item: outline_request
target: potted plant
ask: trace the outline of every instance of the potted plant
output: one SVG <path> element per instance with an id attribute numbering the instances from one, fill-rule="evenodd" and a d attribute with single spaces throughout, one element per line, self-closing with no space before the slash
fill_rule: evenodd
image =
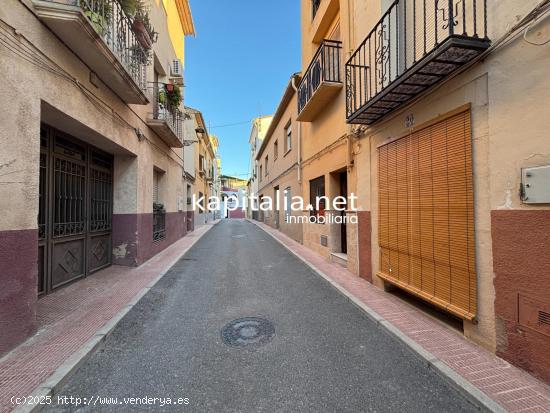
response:
<path id="1" fill-rule="evenodd" d="M 107 0 L 98 0 L 97 2 L 93 3 L 93 7 L 84 7 L 84 14 L 90 21 L 95 30 L 99 35 L 104 36 L 108 31 L 110 25 L 112 13 L 112 7 L 111 3 Z"/>
<path id="2" fill-rule="evenodd" d="M 144 49 L 149 50 L 156 39 L 157 34 L 152 27 L 149 16 L 149 12 L 141 0 L 124 0 L 123 6 L 122 6 L 125 11 L 132 19 L 132 27 L 138 41 Z"/>
<path id="3" fill-rule="evenodd" d="M 181 90 L 178 85 L 172 84 L 166 84 L 165 86 L 167 93 L 167 100 L 169 105 L 173 108 L 178 108 L 182 100 L 181 91 Z"/>
<path id="4" fill-rule="evenodd" d="M 161 107 L 164 108 L 166 107 L 167 97 L 167 93 L 165 89 L 164 88 L 160 88 L 158 91 L 158 102 Z"/>
<path id="5" fill-rule="evenodd" d="M 140 0 L 120 0 L 120 5 L 121 3 L 122 8 L 127 15 L 132 18 L 134 17 L 139 7 L 143 6 L 142 5 Z M 140 3 L 139 5 L 137 4 Z"/>

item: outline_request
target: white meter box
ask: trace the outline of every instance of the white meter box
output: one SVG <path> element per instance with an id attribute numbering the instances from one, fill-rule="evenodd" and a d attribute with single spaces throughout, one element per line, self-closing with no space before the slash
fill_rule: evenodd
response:
<path id="1" fill-rule="evenodd" d="M 525 204 L 550 204 L 550 165 L 543 166 L 531 167 L 522 169 L 522 199 Z"/>

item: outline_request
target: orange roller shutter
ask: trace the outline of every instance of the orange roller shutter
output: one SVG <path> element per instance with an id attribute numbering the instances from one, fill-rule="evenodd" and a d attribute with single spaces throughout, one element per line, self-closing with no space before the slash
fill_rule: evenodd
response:
<path id="1" fill-rule="evenodd" d="M 477 311 L 477 281 L 475 269 L 474 224 L 474 204 L 472 178 L 472 153 L 470 111 L 468 110 L 447 118 L 380 147 L 378 151 L 378 171 L 380 271 L 378 275 L 385 280 L 406 290 L 437 306 L 465 319 L 474 319 Z"/>

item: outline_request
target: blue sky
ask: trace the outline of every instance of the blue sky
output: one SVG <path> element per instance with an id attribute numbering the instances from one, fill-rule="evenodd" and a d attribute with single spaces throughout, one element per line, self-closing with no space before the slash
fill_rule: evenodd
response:
<path id="1" fill-rule="evenodd" d="M 188 37 L 186 41 L 185 84 L 185 104 L 202 111 L 206 122 L 212 126 L 211 132 L 219 137 L 223 174 L 242 175 L 248 172 L 249 157 L 248 140 L 251 127 L 250 120 L 259 115 L 273 114 L 291 75 L 300 70 L 300 2 L 295 0 L 192 0 L 190 2 L 197 33 L 195 38 Z M 240 123 L 240 125 L 216 128 L 217 126 Z"/>

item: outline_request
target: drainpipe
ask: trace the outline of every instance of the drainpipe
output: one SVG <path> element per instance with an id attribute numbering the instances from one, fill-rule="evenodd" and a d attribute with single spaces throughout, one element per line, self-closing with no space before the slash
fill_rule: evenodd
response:
<path id="1" fill-rule="evenodd" d="M 301 184 L 301 131 L 301 122 L 297 122 L 298 124 L 298 162 L 298 183 Z M 292 78 L 292 86 L 296 94 L 298 94 L 298 90 L 297 86 L 295 82 L 296 78 L 296 73 Z"/>

